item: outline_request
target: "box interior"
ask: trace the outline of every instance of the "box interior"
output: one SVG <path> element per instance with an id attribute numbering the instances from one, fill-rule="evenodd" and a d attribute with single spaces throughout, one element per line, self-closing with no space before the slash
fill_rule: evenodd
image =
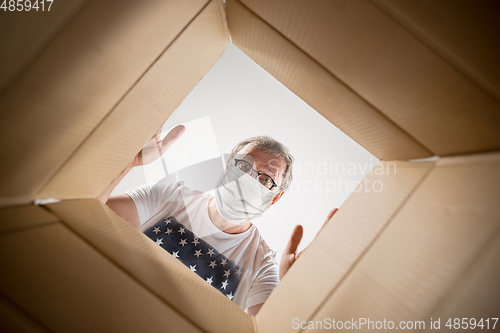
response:
<path id="1" fill-rule="evenodd" d="M 340 320 L 363 317 L 375 320 L 427 320 L 439 317 L 494 317 L 500 308 L 499 268 L 500 222 L 497 200 L 500 196 L 500 79 L 498 65 L 498 11 L 487 1 L 352 1 L 317 1 L 314 6 L 299 0 L 210 0 L 155 2 L 81 0 L 53 6 L 48 16 L 0 11 L 1 25 L 6 27 L 0 87 L 1 132 L 0 243 L 4 272 L 0 279 L 1 328 L 22 331 L 136 331 L 173 328 L 177 331 L 230 332 L 279 332 L 308 330 L 292 327 L 292 319 L 318 321 L 333 317 Z M 94 198 L 115 178 L 196 85 L 229 45 L 231 41 L 303 100 L 382 161 L 366 179 L 384 183 L 384 192 L 354 192 L 295 264 L 255 317 L 248 315 Z M 33 206 L 34 199 L 58 198 L 61 202 L 44 206 Z M 17 28 L 28 24 L 39 31 L 39 37 Z M 393 163 L 396 172 L 384 172 Z"/>

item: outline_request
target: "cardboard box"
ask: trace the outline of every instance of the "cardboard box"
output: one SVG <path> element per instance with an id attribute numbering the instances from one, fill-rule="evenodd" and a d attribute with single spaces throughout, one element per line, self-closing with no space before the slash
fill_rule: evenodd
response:
<path id="1" fill-rule="evenodd" d="M 343 323 L 365 318 L 375 321 L 425 321 L 421 331 L 431 330 L 431 321 L 440 318 L 442 330 L 448 318 L 497 318 L 500 308 L 500 210 L 500 92 L 498 14 L 486 1 L 367 1 L 237 0 L 143 1 L 86 1 L 55 3 L 47 16 L 2 11 L 0 22 L 4 31 L 0 104 L 1 120 L 0 225 L 0 325 L 4 331 L 107 331 L 280 332 L 312 330 L 332 318 Z M 234 44 L 354 140 L 381 160 L 367 180 L 384 182 L 384 192 L 354 192 L 291 269 L 257 315 L 252 318 L 103 205 L 94 199 L 120 172 L 189 93 L 229 45 L 229 35 Z M 35 207 L 34 199 L 59 198 L 59 203 Z M 393 164 L 397 173 L 385 172 Z"/>

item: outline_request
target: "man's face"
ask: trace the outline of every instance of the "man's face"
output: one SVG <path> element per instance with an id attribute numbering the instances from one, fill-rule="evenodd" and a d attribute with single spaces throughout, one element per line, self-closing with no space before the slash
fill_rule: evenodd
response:
<path id="1" fill-rule="evenodd" d="M 247 145 L 241 150 L 237 154 L 236 158 L 242 159 L 250 163 L 254 170 L 264 173 L 271 177 L 278 186 L 281 186 L 283 181 L 283 175 L 285 171 L 286 167 L 286 163 L 283 157 L 276 155 L 272 153 L 264 152 L 256 148 L 251 145 Z M 280 190 L 276 192 L 277 195 L 274 199 L 272 203 L 274 203 L 278 200 L 282 193 Z M 255 177 L 257 175 L 255 173 L 251 176 Z"/>

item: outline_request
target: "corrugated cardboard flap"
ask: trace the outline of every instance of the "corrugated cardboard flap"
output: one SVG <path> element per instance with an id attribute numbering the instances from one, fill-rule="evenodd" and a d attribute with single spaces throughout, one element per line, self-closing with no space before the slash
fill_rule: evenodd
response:
<path id="1" fill-rule="evenodd" d="M 251 319 L 241 309 L 201 278 L 192 272 L 187 267 L 118 216 L 106 206 L 93 199 L 88 200 L 67 200 L 60 203 L 48 205 L 48 209 L 61 218 L 62 222 L 83 238 L 118 266 L 124 270 L 148 289 L 197 326 L 208 332 L 252 332 Z"/>
<path id="2" fill-rule="evenodd" d="M 326 301 L 335 291 L 338 286 L 349 274 L 352 269 L 376 241 L 394 215 L 403 205 L 434 165 L 434 162 L 413 163 L 409 162 L 380 162 L 365 179 L 371 185 L 367 187 L 360 186 L 349 198 L 291 268 L 281 283 L 271 295 L 256 318 L 260 332 L 274 332 L 299 331 L 292 328 L 292 320 L 296 318 L 307 321 L 320 311 Z M 371 190 L 373 183 L 377 189 L 381 186 L 381 190 L 377 192 Z"/>
<path id="3" fill-rule="evenodd" d="M 0 93 L 10 84 L 29 63 L 33 62 L 36 58 L 64 26 L 69 23 L 74 16 L 88 0 L 72 0 L 68 1 L 62 1 L 51 7 L 51 3 L 45 3 L 39 6 L 47 5 L 48 10 L 44 10 L 43 14 L 33 9 L 28 11 L 8 10 L 0 10 L 0 31 L 2 31 L 2 52 L 0 52 L 0 89 Z"/>
<path id="4" fill-rule="evenodd" d="M 2 217 L 16 222 L 37 217 L 38 223 L 32 223 L 30 228 L 0 234 L 1 259 L 3 267 L 10 273 L 1 277 L 0 292 L 37 323 L 51 331 L 137 331 L 164 330 L 203 332 L 254 332 L 254 325 L 251 317 L 148 238 L 119 217 L 106 206 L 94 199 L 84 200 L 69 200 L 48 206 L 49 212 L 41 207 L 29 206 L 3 209 Z"/>
<path id="5" fill-rule="evenodd" d="M 340 129 L 382 160 L 405 160 L 440 155 L 465 154 L 429 162 L 386 161 L 379 164 L 365 180 L 382 183 L 383 191 L 354 193 L 294 265 L 255 318 L 248 315 L 153 242 L 93 198 L 105 188 L 142 147 L 216 61 L 229 43 L 222 0 L 159 1 L 155 2 L 88 0 L 83 6 L 67 7 L 65 15 L 43 32 L 42 40 L 14 65 L 6 81 L 13 83 L 0 94 L 2 146 L 1 151 L 0 206 L 29 202 L 36 198 L 78 198 L 43 207 L 21 206 L 0 209 L 0 259 L 6 274 L 0 274 L 0 305 L 5 327 L 38 331 L 100 331 L 265 332 L 304 331 L 293 326 L 292 319 L 319 321 L 329 318 L 346 321 L 361 317 L 373 320 L 427 320 L 432 316 L 494 316 L 499 308 L 500 215 L 497 202 L 500 195 L 500 152 L 481 154 L 477 152 L 500 149 L 500 109 L 497 70 L 473 64 L 475 52 L 459 49 L 466 43 L 433 25 L 418 13 L 431 2 L 419 1 L 420 9 L 406 7 L 391 0 L 357 1 L 317 1 L 314 6 L 304 0 L 228 0 L 228 24 L 235 44 Z M 482 38 L 475 29 L 472 40 Z"/>
<path id="6" fill-rule="evenodd" d="M 315 58 L 285 37 L 272 26 L 243 4 L 236 0 L 231 0 L 227 2 L 228 22 L 232 39 L 235 45 L 327 119 L 361 145 L 380 159 L 389 160 L 419 158 L 433 156 L 429 151 L 350 87 Z M 283 10 L 287 9 L 288 5 L 283 5 Z"/>
<path id="7" fill-rule="evenodd" d="M 497 207 L 500 194 L 500 152 L 492 154 L 443 159 L 443 163 L 438 163 L 394 216 L 385 230 L 349 274 L 326 299 L 319 310 L 309 320 L 321 320 L 334 317 L 338 321 L 350 321 L 357 318 L 369 318 L 373 321 L 391 320 L 397 324 L 401 321 L 424 321 L 428 331 L 431 316 L 451 314 L 454 318 L 460 314 L 447 312 L 453 308 L 466 318 L 472 318 L 477 315 L 484 318 L 492 312 L 490 306 L 498 305 L 498 281 L 500 272 L 497 268 L 498 254 L 498 236 L 500 232 L 500 212 Z M 467 301 L 474 301 L 477 307 L 469 307 Z"/>
<path id="8" fill-rule="evenodd" d="M 500 102 L 474 80 L 426 45 L 429 39 L 419 39 L 369 1 L 318 1 L 313 4 L 299 0 L 228 0 L 228 22 L 234 43 L 279 80 L 357 142 L 382 160 L 421 158 L 430 155 L 453 155 L 500 149 Z M 489 7 L 486 3 L 475 2 L 473 6 L 485 6 L 485 13 Z M 483 35 L 474 35 L 470 40 L 481 39 Z M 435 2 L 427 2 L 429 12 Z M 491 45 L 491 49 L 499 50 L 497 45 Z M 498 26 L 494 29 L 498 40 Z M 466 33 L 477 33 L 477 29 Z M 461 46 L 472 48 L 471 44 Z M 419 1 L 421 7 L 426 7 Z"/>
<path id="9" fill-rule="evenodd" d="M 192 21 L 161 54 L 142 77 L 136 82 L 111 111 L 109 114 L 78 148 L 52 179 L 38 194 L 38 198 L 86 198 L 97 197 L 125 167 L 143 147 L 225 51 L 229 43 L 228 31 L 226 26 L 222 2 L 217 0 L 209 2 Z"/>
<path id="10" fill-rule="evenodd" d="M 40 197 L 92 197 L 98 195 L 133 157 L 161 125 L 168 116 L 210 68 L 227 46 L 228 38 L 221 1 L 200 0 L 139 3 L 135 1 L 94 1 L 90 0 L 50 42 L 41 54 L 0 96 L 1 121 L 0 128 L 2 135 L 0 185 L 0 205 L 24 203 Z M 212 13 L 205 24 L 217 33 L 190 33 L 192 23 L 207 10 Z M 155 85 L 165 83 L 151 78 L 163 75 L 179 85 L 171 83 L 161 89 Z M 162 67 L 163 71 L 156 70 L 155 74 L 150 74 L 149 70 L 162 54 L 167 67 L 160 61 L 155 68 Z M 167 102 L 159 102 L 143 92 L 148 89 L 156 98 L 160 93 Z M 199 42 L 204 48 L 203 52 L 192 52 L 190 57 L 185 57 Z M 178 72 L 188 72 L 192 66 L 192 74 L 179 78 Z M 142 116 L 142 120 L 128 120 L 131 115 Z M 173 55 L 168 52 L 170 47 L 178 49 Z M 208 36 L 206 43 L 216 42 L 209 46 L 202 42 Z M 142 103 L 137 102 L 138 97 L 142 97 Z M 186 34 L 182 43 L 180 36 Z"/>
<path id="11" fill-rule="evenodd" d="M 107 332 L 116 331 L 131 332 L 159 330 L 169 326 L 178 331 L 195 332 L 204 331 L 166 303 L 110 260 L 83 238 L 76 234 L 61 222 L 43 224 L 55 216 L 46 212 L 43 208 L 35 207 L 40 215 L 38 224 L 27 229 L 1 234 L 0 239 L 0 261 L 4 270 L 9 273 L 0 275 L 0 293 L 9 309 L 31 319 L 32 325 L 16 325 L 16 318 L 10 318 L 7 325 L 41 327 L 50 331 L 71 332 Z M 22 206 L 8 213 L 15 222 L 34 214 L 32 206 Z M 29 213 L 21 211 L 28 208 Z"/>

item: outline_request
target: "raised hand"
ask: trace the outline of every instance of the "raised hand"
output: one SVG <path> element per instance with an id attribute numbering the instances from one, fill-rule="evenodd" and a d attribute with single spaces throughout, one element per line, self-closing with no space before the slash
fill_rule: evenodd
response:
<path id="1" fill-rule="evenodd" d="M 168 133 L 163 140 L 160 140 L 161 128 L 143 148 L 135 157 L 131 164 L 134 166 L 145 165 L 149 164 L 153 162 L 163 155 L 173 143 L 177 141 L 184 133 L 186 129 L 184 125 L 178 125 L 173 128 Z"/>
<path id="2" fill-rule="evenodd" d="M 108 200 L 113 190 L 117 185 L 133 167 L 152 163 L 166 152 L 170 146 L 182 136 L 186 129 L 184 125 L 177 125 L 169 131 L 169 132 L 163 140 L 159 140 L 159 136 L 161 132 L 161 128 L 119 175 L 108 186 L 96 199 L 105 204 Z"/>
<path id="3" fill-rule="evenodd" d="M 285 249 L 281 259 L 279 271 L 280 281 L 293 264 L 299 257 L 303 251 L 299 253 L 297 253 L 298 244 L 299 245 L 303 235 L 303 228 L 301 225 L 297 225 L 294 229 L 291 236 L 289 241 Z M 320 230 L 321 231 L 328 222 L 338 210 L 337 208 L 334 208 L 329 214 L 325 222 Z"/>
<path id="4" fill-rule="evenodd" d="M 294 229 L 291 236 L 289 241 L 285 249 L 281 259 L 279 272 L 280 281 L 292 265 L 298 258 L 300 256 L 296 252 L 302 238 L 303 234 L 303 228 L 301 225 L 297 225 Z"/>

